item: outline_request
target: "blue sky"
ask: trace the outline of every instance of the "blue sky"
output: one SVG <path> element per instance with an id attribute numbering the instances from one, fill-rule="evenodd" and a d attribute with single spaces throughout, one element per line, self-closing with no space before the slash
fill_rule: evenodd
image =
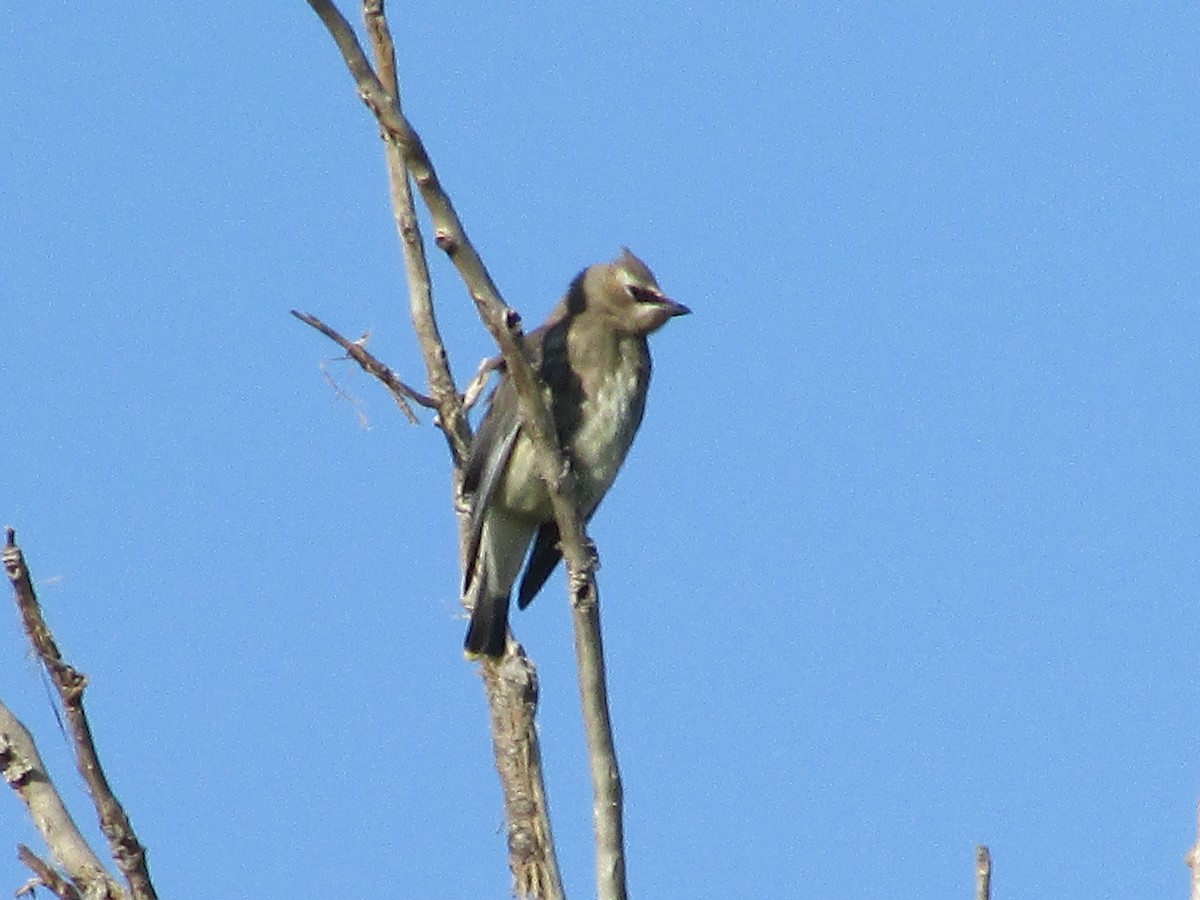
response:
<path id="1" fill-rule="evenodd" d="M 977 842 L 993 848 L 996 897 L 1184 896 L 1200 778 L 1196 698 L 1200 399 L 1198 12 L 1191 4 L 755 4 L 735 10 L 688 3 L 571 5 L 497 3 L 394 8 L 405 104 L 500 288 L 530 323 L 540 320 L 579 268 L 631 246 L 694 313 L 655 336 L 656 372 L 644 428 L 596 522 L 612 704 L 626 789 L 629 876 L 635 895 L 651 897 L 968 897 Z M 178 897 L 503 897 L 509 882 L 481 688 L 461 649 L 447 452 L 435 429 L 405 424 L 380 388 L 343 362 L 327 367 L 370 424 L 329 388 L 319 367 L 335 348 L 286 314 L 293 306 L 316 313 L 419 381 L 378 138 L 328 37 L 305 3 L 168 5 L 133 1 L 120 12 L 61 2 L 27 7 L 2 39 L 0 275 L 5 401 L 0 518 L 17 528 L 62 647 L 91 678 L 88 702 L 112 780 L 148 847 L 159 893 Z M 541 669 L 541 731 L 561 860 L 572 897 L 592 894 L 590 797 L 565 598 L 559 576 L 514 625 Z M 39 733 L 44 755 L 76 801 L 81 789 L 13 614 L 0 632 L 0 696 Z M 465 381 L 492 346 L 447 262 L 434 259 L 437 300 L 457 376 Z M 0 803 L 0 843 L 37 842 L 15 798 Z M 0 885 L 19 886 L 25 870 L 0 851 Z"/>

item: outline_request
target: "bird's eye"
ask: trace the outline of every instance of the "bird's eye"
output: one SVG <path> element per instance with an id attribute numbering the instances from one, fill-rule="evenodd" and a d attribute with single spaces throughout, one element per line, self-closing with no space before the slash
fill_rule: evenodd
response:
<path id="1" fill-rule="evenodd" d="M 625 287 L 632 298 L 639 303 L 656 303 L 661 302 L 662 298 L 661 294 L 654 290 L 637 285 L 630 284 Z"/>

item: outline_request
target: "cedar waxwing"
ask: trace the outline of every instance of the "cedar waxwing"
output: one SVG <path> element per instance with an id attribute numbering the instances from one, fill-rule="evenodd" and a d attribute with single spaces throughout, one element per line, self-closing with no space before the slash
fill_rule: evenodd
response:
<path id="1" fill-rule="evenodd" d="M 617 475 L 642 419 L 651 370 L 647 337 L 671 318 L 691 312 L 688 308 L 664 296 L 649 268 L 626 249 L 615 262 L 593 265 L 578 275 L 544 324 L 524 339 L 533 366 L 547 387 L 547 399 L 564 453 L 575 474 L 581 513 L 589 520 Z M 530 440 L 522 432 L 517 393 L 507 377 L 502 377 L 472 444 L 465 468 L 463 489 L 470 502 L 470 526 L 464 589 L 473 609 L 464 644 L 468 655 L 502 656 L 505 650 L 510 592 L 536 534 L 519 588 L 518 605 L 522 610 L 531 602 L 560 560 L 559 535 L 544 482 L 539 477 Z"/>

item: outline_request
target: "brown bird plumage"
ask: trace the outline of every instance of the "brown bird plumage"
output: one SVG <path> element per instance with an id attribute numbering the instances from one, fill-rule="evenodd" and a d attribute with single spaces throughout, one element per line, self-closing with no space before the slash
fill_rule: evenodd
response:
<path id="1" fill-rule="evenodd" d="M 641 422 L 651 371 L 647 337 L 672 317 L 689 313 L 690 309 L 664 296 L 649 268 L 626 249 L 614 262 L 594 265 L 579 274 L 544 324 L 525 338 L 532 364 L 545 383 L 558 438 L 576 476 L 582 514 L 589 520 L 614 480 Z M 464 645 L 468 653 L 500 657 L 505 651 L 510 592 L 533 541 L 518 592 L 518 606 L 523 609 L 537 594 L 561 558 L 558 533 L 545 485 L 537 474 L 531 441 L 522 432 L 516 391 L 506 376 L 502 378 L 473 442 L 464 473 L 464 490 L 471 502 L 470 533 L 464 589 L 473 609 Z"/>

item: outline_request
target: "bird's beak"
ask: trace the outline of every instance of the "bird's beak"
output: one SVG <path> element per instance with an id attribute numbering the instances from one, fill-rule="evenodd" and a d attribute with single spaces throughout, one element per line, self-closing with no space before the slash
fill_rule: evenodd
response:
<path id="1" fill-rule="evenodd" d="M 681 316 L 691 314 L 691 309 L 685 305 L 665 297 L 658 304 L 667 312 L 669 317 Z"/>

